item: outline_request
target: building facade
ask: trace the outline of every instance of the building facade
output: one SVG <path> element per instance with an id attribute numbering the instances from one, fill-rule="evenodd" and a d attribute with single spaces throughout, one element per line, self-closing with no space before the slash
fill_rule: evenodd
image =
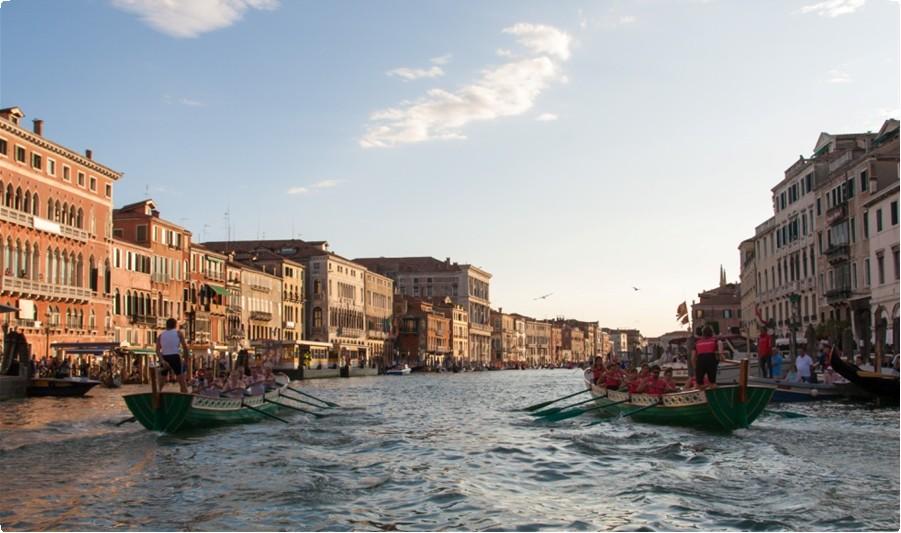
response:
<path id="1" fill-rule="evenodd" d="M 872 314 L 873 332 L 881 331 L 878 327 L 883 320 L 886 334 L 885 353 L 899 354 L 899 346 L 899 274 L 899 186 L 897 182 L 883 191 L 874 193 L 870 201 L 865 204 L 865 215 L 868 219 L 869 231 L 869 256 L 865 266 L 868 267 L 864 281 L 871 289 L 870 311 Z M 872 338 L 873 343 L 878 339 Z"/>
<path id="2" fill-rule="evenodd" d="M 111 342 L 114 334 L 112 322 L 110 246 L 113 237 L 111 223 L 113 186 L 122 174 L 94 161 L 90 149 L 82 155 L 44 138 L 44 122 L 36 119 L 30 132 L 21 124 L 25 114 L 17 106 L 0 110 L 0 235 L 3 247 L 2 283 L 0 287 L 0 301 L 18 310 L 5 316 L 4 324 L 25 334 L 35 356 L 52 355 L 50 345 L 56 343 L 83 342 Z"/>
<path id="3" fill-rule="evenodd" d="M 394 283 L 390 278 L 365 270 L 364 275 L 365 298 L 364 309 L 366 324 L 366 333 L 367 355 L 370 361 L 377 361 L 383 366 L 393 359 L 394 343 L 392 319 L 393 315 Z"/>
<path id="4" fill-rule="evenodd" d="M 451 319 L 439 312 L 435 311 L 433 303 L 424 299 L 410 296 L 400 296 L 394 300 L 394 319 L 397 323 L 397 358 L 413 368 L 421 366 L 434 367 L 446 366 L 451 352 L 450 342 L 451 326 Z"/>

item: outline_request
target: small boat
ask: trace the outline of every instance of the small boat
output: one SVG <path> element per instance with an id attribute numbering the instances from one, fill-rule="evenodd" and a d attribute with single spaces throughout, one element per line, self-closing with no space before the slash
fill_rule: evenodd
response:
<path id="1" fill-rule="evenodd" d="M 602 414 L 613 415 L 635 413 L 632 417 L 637 421 L 656 424 L 694 427 L 714 431 L 729 431 L 748 427 L 763 411 L 771 399 L 774 390 L 773 386 L 762 386 L 750 385 L 744 387 L 744 396 L 740 385 L 723 385 L 703 391 L 698 389 L 666 394 L 660 396 L 645 394 L 631 394 L 625 391 L 609 390 L 604 387 L 590 384 L 590 370 L 585 373 L 585 382 L 598 406 L 610 405 L 609 408 L 597 410 Z M 645 408 L 640 412 L 636 411 Z"/>
<path id="2" fill-rule="evenodd" d="M 95 386 L 100 384 L 100 381 L 83 378 L 75 378 L 69 377 L 65 378 L 32 378 L 26 390 L 26 394 L 33 397 L 40 396 L 75 397 L 83 396 L 91 389 Z"/>
<path id="3" fill-rule="evenodd" d="M 409 374 L 413 371 L 409 366 L 405 364 L 402 368 L 392 368 L 385 371 L 385 375 L 404 375 Z"/>
<path id="4" fill-rule="evenodd" d="M 225 425 L 257 422 L 277 413 L 279 400 L 283 395 L 288 383 L 284 383 L 281 387 L 260 395 L 246 396 L 242 398 L 216 397 L 176 392 L 159 392 L 159 408 L 154 409 L 153 392 L 130 394 L 123 397 L 127 406 L 136 419 L 148 430 L 170 433 L 192 429 Z"/>
<path id="5" fill-rule="evenodd" d="M 773 402 L 805 402 L 810 401 L 833 400 L 845 398 L 853 398 L 870 397 L 867 393 L 851 383 L 835 383 L 831 384 L 823 383 L 788 382 L 784 380 L 755 377 L 749 377 L 749 384 L 771 386 L 775 387 L 772 399 Z"/>
<path id="6" fill-rule="evenodd" d="M 864 370 L 849 362 L 842 360 L 838 353 L 833 353 L 831 359 L 832 368 L 843 377 L 865 391 L 875 396 L 881 402 L 897 405 L 901 396 L 901 387 L 898 375 Z"/>

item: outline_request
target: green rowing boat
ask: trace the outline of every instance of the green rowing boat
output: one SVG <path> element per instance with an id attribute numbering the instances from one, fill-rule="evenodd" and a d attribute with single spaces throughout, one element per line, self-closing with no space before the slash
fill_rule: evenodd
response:
<path id="1" fill-rule="evenodd" d="M 197 428 L 256 422 L 276 414 L 280 406 L 276 404 L 282 395 L 284 386 L 261 395 L 238 398 L 221 398 L 172 392 L 159 392 L 159 408 L 154 409 L 153 392 L 125 395 L 124 399 L 127 406 L 136 419 L 148 430 L 170 433 Z"/>
<path id="2" fill-rule="evenodd" d="M 659 396 L 647 394 L 631 394 L 625 391 L 608 390 L 604 387 L 595 386 L 590 383 L 590 374 L 586 373 L 586 384 L 599 407 L 619 402 L 623 402 L 598 411 L 604 416 L 634 413 L 633 418 L 641 422 L 657 424 L 695 427 L 708 430 L 729 432 L 736 429 L 748 427 L 763 411 L 773 395 L 774 386 L 745 386 L 743 402 L 741 387 L 737 385 L 721 385 L 716 388 L 704 391 L 692 390 L 666 394 Z"/>

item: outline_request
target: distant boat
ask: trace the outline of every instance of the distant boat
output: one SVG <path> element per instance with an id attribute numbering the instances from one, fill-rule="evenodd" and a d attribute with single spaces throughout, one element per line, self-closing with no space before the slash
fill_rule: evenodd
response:
<path id="1" fill-rule="evenodd" d="M 385 375 L 403 375 L 410 374 L 412 370 L 409 366 L 405 364 L 402 368 L 392 368 L 385 371 Z"/>
<path id="2" fill-rule="evenodd" d="M 862 389 L 874 395 L 880 400 L 894 405 L 898 404 L 901 397 L 901 387 L 898 375 L 864 370 L 854 364 L 842 360 L 839 355 L 834 353 L 831 358 L 832 368 L 842 376 Z"/>
<path id="3" fill-rule="evenodd" d="M 774 386 L 775 388 L 771 402 L 802 402 L 828 400 L 834 400 L 849 397 L 870 397 L 870 395 L 852 383 L 831 384 L 823 383 L 787 382 L 789 381 L 749 376 L 749 384 Z"/>
<path id="4" fill-rule="evenodd" d="M 75 397 L 84 396 L 87 392 L 95 386 L 101 383 L 100 381 L 83 378 L 37 378 L 31 379 L 26 391 L 28 396 L 42 396 Z"/>

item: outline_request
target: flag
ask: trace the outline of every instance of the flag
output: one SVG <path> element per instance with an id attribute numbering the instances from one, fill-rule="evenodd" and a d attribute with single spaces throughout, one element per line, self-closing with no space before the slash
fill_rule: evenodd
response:
<path id="1" fill-rule="evenodd" d="M 677 308 L 676 317 L 677 321 L 687 317 L 688 313 L 687 304 L 684 300 Z"/>
<path id="2" fill-rule="evenodd" d="M 684 315 L 686 316 L 683 316 L 681 322 L 683 325 L 687 325 L 689 323 L 689 319 L 688 315 Z"/>

